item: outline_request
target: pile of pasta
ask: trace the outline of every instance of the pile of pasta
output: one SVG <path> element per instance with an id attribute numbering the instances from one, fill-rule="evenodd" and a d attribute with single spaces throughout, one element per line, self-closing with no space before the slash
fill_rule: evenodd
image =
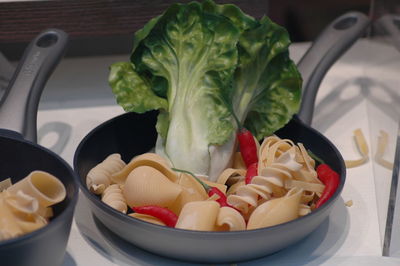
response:
<path id="1" fill-rule="evenodd" d="M 36 230 L 48 224 L 49 220 L 53 215 L 52 206 L 62 201 L 66 196 L 66 189 L 62 182 L 52 175 L 43 171 L 32 171 L 29 175 L 12 185 L 10 178 L 0 182 L 0 241 L 17 237 Z"/>
<path id="2" fill-rule="evenodd" d="M 281 139 L 276 136 L 266 137 L 258 149 L 258 175 L 253 177 L 250 183 L 245 183 L 246 168 L 239 153 L 235 154 L 232 168 L 225 169 L 216 182 L 209 181 L 203 176 L 198 176 L 203 182 L 212 187 L 216 187 L 226 195 L 229 206 L 222 207 L 215 201 L 216 195 L 209 196 L 201 184 L 189 174 L 172 170 L 168 162 L 162 157 L 154 153 L 147 153 L 134 157 L 127 165 L 121 158 L 120 154 L 116 153 L 110 155 L 88 172 L 87 179 L 87 187 L 94 193 L 100 196 L 103 202 L 115 209 L 128 215 L 149 222 L 163 225 L 162 221 L 152 216 L 130 212 L 128 207 L 135 207 L 153 205 L 167 208 L 179 216 L 175 228 L 205 231 L 231 231 L 261 228 L 275 225 L 289 221 L 308 214 L 313 210 L 316 201 L 324 190 L 324 186 L 318 178 L 315 169 L 315 161 L 310 157 L 302 143 L 294 144 L 290 139 Z"/>

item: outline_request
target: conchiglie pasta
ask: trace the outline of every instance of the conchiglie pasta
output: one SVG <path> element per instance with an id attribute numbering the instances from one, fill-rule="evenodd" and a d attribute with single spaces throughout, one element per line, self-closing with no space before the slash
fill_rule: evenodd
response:
<path id="1" fill-rule="evenodd" d="M 233 208 L 229 207 L 221 207 L 218 213 L 218 214 L 216 222 L 216 231 L 234 231 L 245 230 L 246 228 L 246 223 L 243 217 L 240 212 L 239 212 Z"/>
<path id="2" fill-rule="evenodd" d="M 205 190 L 201 185 L 200 183 L 196 181 L 193 177 L 187 174 L 182 173 L 179 178 L 177 183 L 181 186 L 182 191 L 177 199 L 171 207 L 171 209 L 174 213 L 179 214 L 184 205 L 188 203 L 188 202 L 205 200 L 209 197 L 208 196 Z"/>
<path id="3" fill-rule="evenodd" d="M 170 208 L 175 202 L 182 191 L 182 189 L 179 185 L 174 183 L 158 170 L 149 166 L 139 166 L 131 171 L 127 178 L 123 188 L 123 194 L 129 207 L 149 205 L 156 205 Z"/>
<path id="4" fill-rule="evenodd" d="M 148 166 L 156 169 L 173 182 L 177 182 L 178 176 L 175 172 L 170 169 L 168 162 L 164 158 L 157 154 L 153 153 L 146 153 L 135 157 L 124 167 L 122 168 L 118 172 L 114 172 L 111 176 L 112 181 L 119 184 L 123 184 L 130 173 L 136 168 L 140 166 Z"/>
<path id="5" fill-rule="evenodd" d="M 283 197 L 270 200 L 262 204 L 255 209 L 250 217 L 247 225 L 247 229 L 254 229 L 272 226 L 293 220 L 299 217 L 299 212 L 301 196 L 303 191 L 300 189 L 295 188 L 291 190 Z"/>
<path id="6" fill-rule="evenodd" d="M 215 227 L 215 223 L 219 212 L 220 207 L 218 203 L 214 201 L 194 201 L 188 203 L 183 207 L 176 224 L 176 228 L 191 230 L 206 231 L 213 231 Z"/>

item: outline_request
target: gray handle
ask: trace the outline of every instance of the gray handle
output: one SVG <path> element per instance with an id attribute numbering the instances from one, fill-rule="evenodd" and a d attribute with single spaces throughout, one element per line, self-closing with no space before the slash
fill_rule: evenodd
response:
<path id="1" fill-rule="evenodd" d="M 378 25 L 382 27 L 386 34 L 388 34 L 393 44 L 400 53 L 400 15 L 388 14 L 387 14 L 383 16 L 377 21 Z"/>
<path id="2" fill-rule="evenodd" d="M 359 12 L 349 12 L 339 17 L 329 24 L 319 36 L 299 62 L 298 67 L 303 79 L 303 89 L 302 100 L 298 116 L 306 125 L 311 125 L 313 114 L 316 95 L 322 80 L 328 70 L 340 57 L 346 51 L 347 51 L 366 29 L 370 23 L 369 17 Z"/>
<path id="3" fill-rule="evenodd" d="M 0 128 L 7 129 L 21 134 L 24 138 L 33 142 L 37 141 L 36 125 L 38 105 L 42 91 L 49 77 L 65 52 L 66 45 L 68 41 L 68 36 L 64 31 L 56 29 L 49 29 L 39 34 L 29 45 L 25 51 L 23 56 L 19 63 L 15 72 L 0 103 Z"/>

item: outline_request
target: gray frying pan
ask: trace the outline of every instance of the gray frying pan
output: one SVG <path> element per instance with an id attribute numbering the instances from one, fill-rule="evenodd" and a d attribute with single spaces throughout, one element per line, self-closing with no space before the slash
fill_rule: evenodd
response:
<path id="1" fill-rule="evenodd" d="M 58 155 L 36 143 L 36 122 L 38 105 L 41 93 L 48 78 L 64 54 L 68 39 L 67 34 L 61 30 L 51 29 L 41 33 L 30 43 L 23 56 L 0 104 L 0 181 L 10 177 L 13 184 L 27 176 L 31 171 L 38 170 L 46 171 L 57 177 L 66 186 L 67 196 L 63 201 L 53 207 L 54 215 L 49 224 L 35 231 L 16 238 L 0 241 L 0 265 L 24 265 L 29 266 L 58 265 L 62 263 L 65 253 L 78 194 L 78 184 L 77 179 L 71 167 Z"/>
<path id="2" fill-rule="evenodd" d="M 155 128 L 157 112 L 149 112 L 144 114 L 126 113 L 105 122 L 93 130 L 82 140 L 77 149 L 74 158 L 74 169 L 79 176 L 80 186 L 84 196 L 88 199 L 91 210 L 98 220 L 118 236 L 139 247 L 157 254 L 181 260 L 212 263 L 235 262 L 257 258 L 276 252 L 299 241 L 318 227 L 329 214 L 345 183 L 345 166 L 341 155 L 332 143 L 320 133 L 310 127 L 315 97 L 318 88 L 323 77 L 332 64 L 353 44 L 364 31 L 369 24 L 369 19 L 363 14 L 356 12 L 351 12 L 338 18 L 330 24 L 315 42 L 300 62 L 299 67 L 304 79 L 304 88 L 303 101 L 299 115 L 294 117 L 286 126 L 277 132 L 280 137 L 289 138 L 296 142 L 301 142 L 319 156 L 341 175 L 340 185 L 336 192 L 330 200 L 320 208 L 308 215 L 290 222 L 266 228 L 254 230 L 230 232 L 203 232 L 177 229 L 155 225 L 125 215 L 102 203 L 100 199 L 86 188 L 86 176 L 89 170 L 110 154 L 118 152 L 127 163 L 134 156 L 150 151 L 154 147 L 157 135 Z"/>

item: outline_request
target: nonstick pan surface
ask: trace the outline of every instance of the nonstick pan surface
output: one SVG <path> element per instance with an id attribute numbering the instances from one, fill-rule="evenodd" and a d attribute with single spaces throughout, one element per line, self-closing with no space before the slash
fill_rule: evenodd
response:
<path id="1" fill-rule="evenodd" d="M 68 39 L 67 34 L 61 30 L 50 29 L 41 33 L 30 43 L 23 56 L 0 104 L 0 160 L 1 164 L 0 171 L 0 181 L 10 177 L 13 184 L 27 176 L 31 172 L 35 170 L 45 171 L 57 177 L 66 187 L 67 196 L 62 202 L 53 206 L 54 215 L 49 224 L 35 231 L 19 237 L 0 242 L 0 260 L 2 265 L 27 265 L 31 266 L 60 265 L 63 260 L 68 240 L 79 188 L 76 176 L 72 169 L 61 157 L 49 150 L 36 144 L 36 121 L 38 104 L 41 93 L 48 78 L 64 53 Z"/>
<path id="2" fill-rule="evenodd" d="M 299 64 L 299 68 L 304 80 L 303 102 L 299 115 L 294 117 L 287 125 L 276 133 L 278 136 L 302 143 L 320 157 L 340 174 L 340 183 L 339 187 L 331 199 L 321 207 L 310 214 L 292 221 L 271 227 L 254 230 L 231 232 L 204 232 L 176 229 L 156 225 L 132 218 L 109 207 L 87 189 L 86 184 L 86 176 L 90 169 L 113 153 L 120 153 L 124 161 L 128 162 L 135 156 L 150 151 L 155 145 L 157 134 L 155 127 L 157 112 L 149 112 L 144 114 L 126 113 L 105 122 L 90 132 L 81 142 L 76 151 L 74 158 L 74 167 L 79 177 L 80 185 L 83 195 L 87 198 L 92 212 L 105 226 L 122 238 L 139 247 L 157 254 L 182 260 L 213 263 L 234 262 L 252 259 L 270 254 L 296 243 L 317 228 L 328 215 L 334 203 L 338 199 L 345 182 L 345 166 L 341 155 L 332 143 L 320 133 L 308 126 L 311 122 L 315 95 L 322 79 L 329 67 L 354 43 L 369 24 L 369 20 L 362 14 L 355 12 L 351 12 L 340 17 L 331 23 L 320 36 L 303 58 Z"/>

